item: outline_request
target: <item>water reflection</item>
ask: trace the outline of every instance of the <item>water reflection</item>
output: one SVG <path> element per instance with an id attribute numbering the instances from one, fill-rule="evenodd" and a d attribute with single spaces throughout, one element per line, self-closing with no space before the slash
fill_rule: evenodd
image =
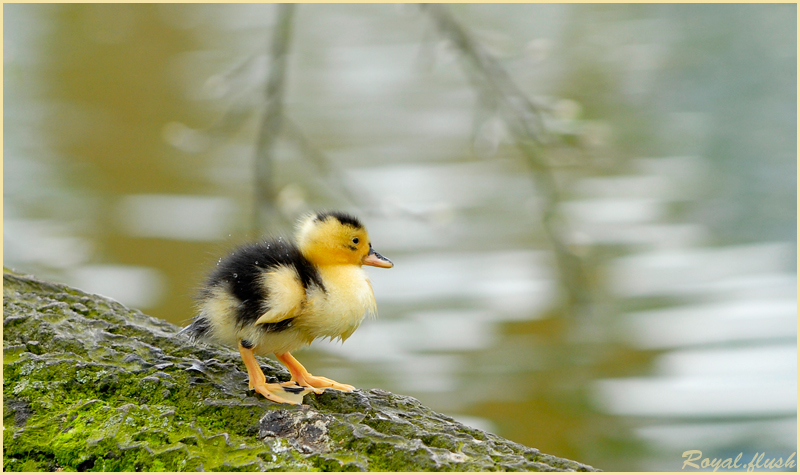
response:
<path id="1" fill-rule="evenodd" d="M 233 231 L 238 220 L 236 203 L 232 199 L 224 197 L 165 195 L 128 195 L 120 198 L 117 208 L 117 213 L 122 232 L 128 236 L 142 238 L 158 238 L 188 241 L 218 241 L 223 239 Z"/>
<path id="2" fill-rule="evenodd" d="M 49 219 L 38 220 L 32 219 L 8 218 L 7 216 L 4 220 L 4 250 L 11 258 L 11 262 L 18 262 L 33 266 L 57 269 L 66 269 L 87 261 L 92 252 L 92 245 L 91 241 L 78 237 L 62 222 Z"/>
<path id="3" fill-rule="evenodd" d="M 459 253 L 452 252 L 420 253 L 402 259 L 403 265 L 388 273 L 373 278 L 376 295 L 381 297 L 384 303 L 411 303 L 420 304 L 427 301 L 460 300 L 468 307 L 485 307 L 493 311 L 485 314 L 488 320 L 508 320 L 518 318 L 528 318 L 551 305 L 556 288 L 552 274 L 552 263 L 549 254 L 525 251 Z"/>
<path id="4" fill-rule="evenodd" d="M 170 290 L 165 277 L 158 269 L 138 266 L 103 265 L 86 265 L 69 270 L 67 278 L 75 287 L 111 298 L 136 308 L 156 307 L 162 300 L 168 296 Z"/>
<path id="5" fill-rule="evenodd" d="M 796 330 L 797 302 L 790 298 L 779 299 L 743 300 L 676 307 L 629 314 L 625 323 L 627 336 L 633 345 L 642 348 L 670 348 L 675 346 L 776 339 L 791 339 Z"/>
<path id="6" fill-rule="evenodd" d="M 397 263 L 390 271 L 369 271 L 381 312 L 344 343 L 319 342 L 302 357 L 311 370 L 366 388 L 378 387 L 415 396 L 438 410 L 539 449 L 611 470 L 678 468 L 682 451 L 701 447 L 710 457 L 767 450 L 786 457 L 796 445 L 796 207 L 795 121 L 796 11 L 792 5 L 744 6 L 508 5 L 455 5 L 458 17 L 500 60 L 523 92 L 553 112 L 548 122 L 559 134 L 546 155 L 562 193 L 552 221 L 556 236 L 583 260 L 591 287 L 591 318 L 570 318 L 563 309 L 565 290 L 541 216 L 547 205 L 493 101 L 479 95 L 459 67 L 460 53 L 434 33 L 420 9 L 387 5 L 309 5 L 299 7 L 292 41 L 286 105 L 288 125 L 279 145 L 274 177 L 285 234 L 298 213 L 315 208 L 348 208 L 364 218 L 376 248 Z M 112 297 L 178 324 L 192 317 L 192 296 L 204 273 L 226 249 L 248 237 L 252 212 L 252 156 L 274 13 L 273 5 L 5 5 L 4 264 Z"/>

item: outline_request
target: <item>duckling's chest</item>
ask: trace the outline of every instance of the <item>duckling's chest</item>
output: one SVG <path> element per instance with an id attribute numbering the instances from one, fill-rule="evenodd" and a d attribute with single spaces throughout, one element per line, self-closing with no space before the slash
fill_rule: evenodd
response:
<path id="1" fill-rule="evenodd" d="M 327 266 L 320 269 L 320 274 L 325 290 L 315 289 L 309 292 L 307 307 L 307 316 L 304 320 L 304 328 L 314 337 L 326 337 L 346 339 L 357 329 L 366 314 L 375 312 L 376 307 L 373 291 L 366 274 L 359 266 Z"/>

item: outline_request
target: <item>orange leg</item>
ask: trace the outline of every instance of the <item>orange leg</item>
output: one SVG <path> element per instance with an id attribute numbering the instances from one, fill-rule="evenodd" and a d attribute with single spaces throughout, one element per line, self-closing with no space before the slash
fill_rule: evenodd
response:
<path id="1" fill-rule="evenodd" d="M 289 352 L 279 354 L 276 353 L 276 357 L 287 367 L 291 374 L 292 380 L 301 386 L 308 386 L 312 388 L 324 390 L 326 388 L 330 388 L 348 392 L 352 392 L 355 388 L 350 385 L 339 383 L 328 378 L 315 376 L 311 375 L 303 366 L 300 362 L 295 359 Z"/>
<path id="2" fill-rule="evenodd" d="M 240 343 L 238 347 L 240 354 L 247 369 L 249 380 L 249 387 L 255 390 L 271 401 L 279 403 L 298 404 L 302 403 L 303 396 L 311 392 L 318 392 L 311 388 L 305 388 L 292 381 L 285 383 L 266 383 L 266 377 L 257 362 L 253 353 L 252 349 L 244 347 Z"/>

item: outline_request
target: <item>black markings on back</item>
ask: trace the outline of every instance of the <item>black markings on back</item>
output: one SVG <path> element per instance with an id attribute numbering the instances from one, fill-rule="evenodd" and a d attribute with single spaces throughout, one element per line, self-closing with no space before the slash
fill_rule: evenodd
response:
<path id="1" fill-rule="evenodd" d="M 283 240 L 273 240 L 242 246 L 220 260 L 214 270 L 207 279 L 206 286 L 198 297 L 202 301 L 212 297 L 214 288 L 222 287 L 239 301 L 236 318 L 242 327 L 253 323 L 262 315 L 269 310 L 267 290 L 263 286 L 263 274 L 282 266 L 293 268 L 296 272 L 304 289 L 315 286 L 324 290 L 324 286 L 317 270 L 302 254 L 296 246 Z M 291 318 L 274 324 L 261 325 L 268 331 L 281 331 L 291 326 Z"/>

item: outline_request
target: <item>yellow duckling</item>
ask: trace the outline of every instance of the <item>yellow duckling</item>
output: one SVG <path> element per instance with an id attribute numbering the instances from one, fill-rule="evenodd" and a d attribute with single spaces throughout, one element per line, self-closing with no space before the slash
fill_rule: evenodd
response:
<path id="1" fill-rule="evenodd" d="M 248 372 L 250 387 L 274 402 L 297 404 L 307 392 L 321 393 L 327 388 L 351 392 L 355 387 L 311 374 L 289 353 L 310 344 L 316 338 L 325 338 L 346 340 L 358 327 L 367 313 L 375 314 L 376 306 L 373 290 L 362 265 L 391 268 L 394 264 L 373 249 L 365 227 L 356 217 L 340 212 L 322 212 L 307 216 L 300 221 L 296 235 L 297 245 L 278 239 L 243 246 L 220 260 L 201 291 L 198 316 L 182 332 L 194 338 L 206 337 L 238 348 Z M 290 370 L 292 382 L 268 384 L 254 356 L 272 353 Z"/>

